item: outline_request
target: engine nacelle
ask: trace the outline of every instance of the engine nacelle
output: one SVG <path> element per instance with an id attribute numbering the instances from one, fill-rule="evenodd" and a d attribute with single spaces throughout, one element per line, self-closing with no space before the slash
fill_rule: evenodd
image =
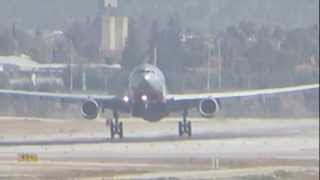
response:
<path id="1" fill-rule="evenodd" d="M 220 109 L 220 104 L 217 99 L 211 98 L 206 98 L 208 99 L 204 99 L 200 101 L 199 106 L 199 111 L 201 115 L 202 116 L 208 118 L 213 117 L 215 113 L 219 111 Z"/>
<path id="2" fill-rule="evenodd" d="M 81 109 L 81 113 L 83 117 L 90 120 L 95 119 L 96 119 L 100 111 L 100 107 L 98 103 L 94 100 L 87 100 L 87 101 L 83 103 Z"/>

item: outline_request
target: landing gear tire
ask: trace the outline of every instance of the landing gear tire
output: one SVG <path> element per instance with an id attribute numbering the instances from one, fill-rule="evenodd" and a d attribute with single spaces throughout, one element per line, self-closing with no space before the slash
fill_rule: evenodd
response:
<path id="1" fill-rule="evenodd" d="M 119 138 L 122 139 L 123 137 L 123 124 L 121 121 L 119 124 L 119 131 L 118 135 L 119 133 Z"/>
<path id="2" fill-rule="evenodd" d="M 192 135 L 192 124 L 190 120 L 187 125 L 188 125 L 188 129 L 187 127 L 188 131 L 187 130 L 188 137 L 191 137 Z"/>
<path id="3" fill-rule="evenodd" d="M 123 123 L 118 121 L 119 116 L 117 112 L 118 111 L 114 111 L 114 119 L 111 121 L 110 126 L 110 135 L 111 139 L 114 139 L 117 134 L 120 139 L 124 138 L 123 137 Z"/>
<path id="4" fill-rule="evenodd" d="M 117 123 L 113 122 L 111 122 L 110 127 L 110 131 L 111 139 L 114 139 L 117 134 L 119 138 L 122 139 L 123 137 L 123 123 L 121 122 Z"/>
<path id="5" fill-rule="evenodd" d="M 193 136 L 192 135 L 192 123 L 189 121 L 180 121 L 178 124 L 179 136 L 181 137 L 185 135 L 187 135 L 189 137 Z"/>
<path id="6" fill-rule="evenodd" d="M 110 124 L 110 135 L 111 139 L 114 139 L 115 132 L 114 131 L 114 125 L 113 120 Z"/>
<path id="7" fill-rule="evenodd" d="M 186 110 L 188 109 L 184 110 L 183 115 L 183 121 L 181 121 L 178 123 L 179 135 L 181 137 L 185 135 L 188 135 L 186 136 L 191 137 L 192 135 L 192 124 L 189 120 L 188 122 L 187 119 L 188 110 Z"/>
<path id="8" fill-rule="evenodd" d="M 180 137 L 183 136 L 184 133 L 183 128 L 182 122 L 179 122 L 178 124 L 179 128 L 178 126 L 179 134 Z"/>

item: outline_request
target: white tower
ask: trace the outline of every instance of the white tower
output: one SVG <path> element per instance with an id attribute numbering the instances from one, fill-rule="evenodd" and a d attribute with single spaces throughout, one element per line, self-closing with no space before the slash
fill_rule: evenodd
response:
<path id="1" fill-rule="evenodd" d="M 100 9 L 113 8 L 117 8 L 118 6 L 118 0 L 100 0 L 98 5 Z"/>
<path id="2" fill-rule="evenodd" d="M 100 0 L 99 3 L 99 7 L 101 12 L 101 37 L 100 50 L 103 54 L 114 57 L 118 57 L 121 55 L 126 43 L 126 41 L 128 34 L 128 17 L 119 15 L 121 14 L 118 5 L 118 0 Z"/>
<path id="3" fill-rule="evenodd" d="M 106 16 L 102 17 L 102 33 L 101 46 L 101 50 L 106 51 L 120 51 L 125 47 L 126 41 L 128 34 L 128 17 L 122 16 Z"/>

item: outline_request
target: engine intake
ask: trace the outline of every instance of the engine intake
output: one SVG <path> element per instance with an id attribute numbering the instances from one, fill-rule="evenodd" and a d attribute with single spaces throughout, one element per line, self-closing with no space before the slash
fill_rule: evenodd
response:
<path id="1" fill-rule="evenodd" d="M 81 113 L 83 117 L 90 120 L 95 119 L 96 119 L 100 111 L 100 107 L 98 103 L 94 100 L 87 100 L 87 101 L 83 103 L 81 109 Z"/>
<path id="2" fill-rule="evenodd" d="M 215 99 L 211 98 L 207 98 L 209 99 L 204 99 L 200 101 L 199 106 L 199 111 L 201 115 L 202 116 L 208 118 L 213 117 L 215 113 L 219 111 L 220 110 L 220 106 L 219 102 Z"/>

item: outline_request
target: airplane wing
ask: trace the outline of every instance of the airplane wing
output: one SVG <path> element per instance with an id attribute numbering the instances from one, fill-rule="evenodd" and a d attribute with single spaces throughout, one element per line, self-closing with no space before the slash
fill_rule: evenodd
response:
<path id="1" fill-rule="evenodd" d="M 199 102 L 204 99 L 211 98 L 216 99 L 220 101 L 225 99 L 246 97 L 253 96 L 273 95 L 277 94 L 308 90 L 313 89 L 319 88 L 319 84 L 313 84 L 311 85 L 306 85 L 291 87 L 280 88 L 268 89 L 262 89 L 246 91 L 227 92 L 202 94 L 170 95 L 167 97 L 169 109 L 172 111 L 180 110 L 185 108 L 189 108 L 197 106 Z M 71 94 L 63 93 L 56 93 L 34 92 L 23 91 L 9 90 L 0 90 L 0 94 L 9 96 L 20 97 L 34 97 L 46 100 L 59 100 L 60 102 L 71 103 L 81 102 L 87 100 L 94 100 L 98 102 L 102 107 L 109 109 L 125 109 L 125 105 L 122 100 L 116 96 L 100 95 Z"/>
<path id="2" fill-rule="evenodd" d="M 260 89 L 243 91 L 227 92 L 210 93 L 200 94 L 170 95 L 168 96 L 168 100 L 171 104 L 171 108 L 174 109 L 180 109 L 179 107 L 183 108 L 186 107 L 193 107 L 197 105 L 198 105 L 199 101 L 200 101 L 207 98 L 212 98 L 220 101 L 225 99 L 238 98 L 244 97 L 259 96 L 270 96 L 278 94 L 310 90 L 319 88 L 319 84 L 311 84 L 309 85 L 305 85 L 290 87 L 279 88 L 265 89 Z"/>
<path id="3" fill-rule="evenodd" d="M 29 98 L 27 97 L 39 98 L 45 100 L 57 100 L 64 103 L 75 103 L 82 102 L 88 100 L 94 100 L 98 102 L 99 104 L 105 108 L 110 108 L 108 109 L 117 108 L 121 108 L 123 103 L 122 102 L 117 96 L 102 95 L 98 95 L 78 94 L 58 93 L 37 92 L 20 91 L 14 90 L 0 90 L 0 95 L 10 96 L 15 98 L 24 97 Z"/>

